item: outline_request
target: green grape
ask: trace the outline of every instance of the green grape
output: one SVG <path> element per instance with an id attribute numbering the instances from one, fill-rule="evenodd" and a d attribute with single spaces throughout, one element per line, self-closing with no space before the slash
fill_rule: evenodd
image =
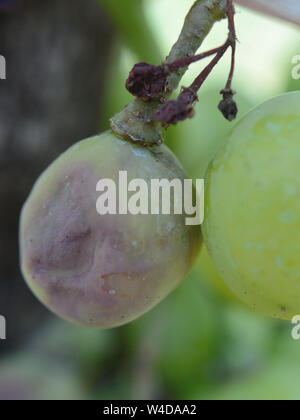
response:
<path id="1" fill-rule="evenodd" d="M 240 303 L 240 302 L 225 283 L 220 276 L 212 262 L 207 250 L 205 246 L 203 246 L 199 257 L 197 261 L 196 268 L 199 275 L 199 280 L 205 282 L 220 298 L 226 302 L 235 303 Z"/>
<path id="2" fill-rule="evenodd" d="M 176 178 L 183 181 L 185 175 L 180 164 L 166 146 L 148 148 L 119 139 L 109 131 L 102 135 L 80 142 L 59 157 L 41 176 L 35 185 L 22 211 L 20 233 L 22 271 L 29 286 L 39 299 L 55 313 L 66 319 L 85 326 L 100 328 L 114 327 L 129 322 L 147 311 L 160 301 L 181 282 L 191 267 L 197 255 L 201 242 L 200 226 L 185 226 L 185 214 L 123 214 L 110 214 L 100 215 L 96 210 L 96 204 L 99 197 L 96 186 L 100 179 L 111 179 L 119 186 L 119 171 L 127 171 L 128 181 L 141 178 L 149 185 L 152 178 L 172 180 Z"/>
<path id="3" fill-rule="evenodd" d="M 205 219 L 203 229 L 206 244 L 218 271 L 223 279 L 239 298 L 256 310 L 273 317 L 290 320 L 295 314 L 300 314 L 300 247 L 299 243 L 300 231 L 300 92 L 292 92 L 275 98 L 259 106 L 246 115 L 233 129 L 217 153 L 208 170 L 206 188 Z"/>

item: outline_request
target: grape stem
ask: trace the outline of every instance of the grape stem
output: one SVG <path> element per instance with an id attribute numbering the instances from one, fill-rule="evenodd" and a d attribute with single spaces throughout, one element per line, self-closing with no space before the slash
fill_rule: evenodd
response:
<path id="1" fill-rule="evenodd" d="M 186 67 L 191 64 L 199 61 L 217 53 L 218 53 L 222 46 L 221 46 L 197 55 L 195 55 L 191 57 L 187 57 L 170 64 L 161 65 L 165 68 L 167 72 L 171 73 L 181 68 Z"/>
<path id="2" fill-rule="evenodd" d="M 229 47 L 230 46 L 230 42 L 228 39 L 223 46 L 219 48 L 216 55 L 212 61 L 210 63 L 200 74 L 195 80 L 189 89 L 193 91 L 196 94 L 200 89 L 210 73 L 213 69 L 218 63 L 225 53 Z"/>
<path id="3" fill-rule="evenodd" d="M 232 98 L 234 94 L 231 88 L 234 73 L 235 63 L 236 41 L 236 36 L 234 18 L 234 9 L 232 0 L 227 0 L 226 10 L 227 10 L 229 32 L 228 37 L 225 43 L 213 52 L 217 54 L 188 88 L 183 88 L 177 99 L 166 103 L 155 113 L 154 117 L 163 124 L 166 129 L 171 124 L 177 124 L 178 122 L 194 116 L 193 104 L 198 100 L 198 92 L 209 75 L 228 49 L 230 46 L 232 49 L 231 67 L 228 79 L 225 88 L 221 92 L 223 95 L 223 101 L 219 104 L 219 108 L 227 119 L 231 121 L 237 116 L 237 107 Z"/>
<path id="4" fill-rule="evenodd" d="M 187 68 L 187 66 L 176 68 L 167 78 L 167 88 L 163 96 L 152 99 L 146 102 L 139 98 L 126 105 L 123 110 L 111 118 L 111 127 L 115 134 L 129 140 L 147 145 L 162 143 L 161 123 L 153 118 L 156 111 L 162 107 L 163 103 L 167 101 L 172 93 L 178 86 Z M 172 66 L 173 63 L 179 60 L 193 57 L 211 29 L 216 22 L 226 17 L 227 13 L 227 0 L 196 0 L 185 20 L 180 36 L 171 51 L 164 64 Z"/>
<path id="5" fill-rule="evenodd" d="M 235 64 L 236 42 L 236 38 L 237 40 L 236 34 L 234 16 L 234 10 L 232 2 L 232 0 L 228 1 L 227 9 L 228 23 L 229 35 L 228 39 L 230 42 L 231 47 L 232 51 L 231 63 L 231 67 L 227 83 L 225 89 L 226 90 L 231 90 L 232 82 L 235 68 Z"/>

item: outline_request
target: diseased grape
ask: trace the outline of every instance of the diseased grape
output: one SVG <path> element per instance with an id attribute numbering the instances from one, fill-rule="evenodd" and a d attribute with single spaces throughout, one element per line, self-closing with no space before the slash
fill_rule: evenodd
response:
<path id="1" fill-rule="evenodd" d="M 233 129 L 211 163 L 207 176 L 204 233 L 205 241 L 217 269 L 223 279 L 239 298 L 256 310 L 273 317 L 290 320 L 293 316 L 300 313 L 300 91 L 277 97 L 259 106 L 244 117 Z"/>
<path id="2" fill-rule="evenodd" d="M 95 188 L 100 179 L 112 179 L 118 187 L 119 171 L 127 171 L 128 181 L 138 178 L 144 179 L 149 185 L 152 178 L 172 180 L 176 178 L 183 180 L 185 176 L 181 166 L 166 146 L 147 148 L 119 139 L 109 131 L 99 136 L 80 142 L 59 157 L 41 176 L 35 185 L 22 211 L 20 233 L 22 271 L 29 286 L 39 299 L 56 314 L 75 323 L 91 327 L 104 328 L 117 326 L 129 322 L 147 311 L 160 301 L 181 282 L 193 264 L 201 244 L 200 226 L 185 226 L 185 214 L 155 215 L 109 214 L 101 215 L 96 212 L 96 204 L 99 194 Z"/>

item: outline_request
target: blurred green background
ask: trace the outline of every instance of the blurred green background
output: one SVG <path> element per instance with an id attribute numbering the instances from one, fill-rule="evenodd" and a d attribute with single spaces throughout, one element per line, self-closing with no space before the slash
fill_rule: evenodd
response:
<path id="1" fill-rule="evenodd" d="M 50 314 L 30 333 L 15 345 L 0 353 L 0 399 L 209 399 L 213 400 L 262 399 L 300 399 L 300 342 L 291 339 L 291 325 L 255 314 L 238 302 L 217 274 L 204 248 L 195 267 L 183 284 L 155 309 L 130 325 L 108 331 L 95 331 L 73 326 Z M 99 0 L 97 6 L 105 20 L 110 22 L 113 41 L 102 63 L 106 70 L 105 81 L 98 94 L 103 105 L 99 109 L 98 132 L 109 128 L 109 118 L 131 99 L 124 87 L 124 82 L 132 65 L 138 61 L 159 62 L 168 52 L 178 35 L 185 15 L 193 0 Z M 291 78 L 292 57 L 300 54 L 300 30 L 290 25 L 237 7 L 236 23 L 239 41 L 237 56 L 237 67 L 233 87 L 238 93 L 236 97 L 240 110 L 239 117 L 261 101 L 285 91 L 300 89 L 300 81 Z M 196 117 L 168 130 L 165 134 L 166 141 L 182 162 L 189 176 L 200 178 L 205 175 L 206 167 L 231 126 L 216 109 L 220 99 L 219 92 L 224 86 L 228 71 L 229 55 L 222 61 L 201 91 L 196 109 Z M 226 21 L 217 24 L 203 46 L 202 50 L 221 44 L 226 36 Z M 190 83 L 204 64 L 195 64 L 184 79 L 183 85 Z M 22 329 L 22 318 L 28 315 L 15 309 Z M 18 282 L 11 293 L 18 294 Z M 0 285 L 1 294 L 5 285 Z"/>

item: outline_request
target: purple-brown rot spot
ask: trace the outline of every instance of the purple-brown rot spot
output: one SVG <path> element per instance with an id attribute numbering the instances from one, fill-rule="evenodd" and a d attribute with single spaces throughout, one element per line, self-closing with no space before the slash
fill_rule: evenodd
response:
<path id="1" fill-rule="evenodd" d="M 52 233 L 41 236 L 40 240 L 44 241 L 34 248 L 31 259 L 30 265 L 34 272 L 59 270 L 63 270 L 64 272 L 73 271 L 83 271 L 91 262 L 92 256 L 90 252 L 93 248 L 93 239 L 92 232 L 90 227 L 76 232 L 73 230 L 69 230 L 68 224 L 60 229 L 58 226 L 53 226 Z"/>
<path id="2" fill-rule="evenodd" d="M 66 244 L 83 239 L 84 239 L 89 236 L 90 236 L 91 232 L 91 230 L 89 227 L 86 231 L 82 232 L 69 232 L 63 239 L 66 243 Z"/>
<path id="3" fill-rule="evenodd" d="M 31 267 L 35 270 L 76 270 L 81 267 L 84 269 L 90 262 L 90 252 L 93 247 L 93 237 L 91 223 L 89 219 L 89 213 L 93 197 L 91 185 L 91 181 L 97 177 L 88 166 L 81 164 L 72 164 L 66 170 L 67 175 L 57 176 L 57 187 L 55 193 L 46 199 L 46 202 L 42 209 L 39 202 L 35 202 L 35 213 L 34 224 L 29 231 L 36 234 L 30 238 L 29 243 L 25 248 L 25 252 L 30 254 Z M 83 179 L 84 178 L 89 186 L 82 188 L 82 184 L 78 181 Z"/>

